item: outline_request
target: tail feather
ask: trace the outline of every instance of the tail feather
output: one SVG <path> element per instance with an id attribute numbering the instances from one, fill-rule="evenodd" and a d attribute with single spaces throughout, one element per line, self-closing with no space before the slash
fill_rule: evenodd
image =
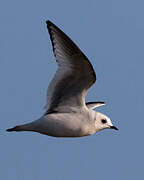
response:
<path id="1" fill-rule="evenodd" d="M 5 130 L 8 132 L 17 131 L 21 131 L 21 130 L 20 126 L 15 126 L 15 127 L 8 129 Z"/>

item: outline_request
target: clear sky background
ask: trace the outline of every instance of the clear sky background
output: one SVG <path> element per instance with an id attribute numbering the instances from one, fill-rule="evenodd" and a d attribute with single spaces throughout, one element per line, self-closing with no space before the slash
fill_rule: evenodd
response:
<path id="1" fill-rule="evenodd" d="M 126 180 L 144 179 L 144 97 L 144 1 L 136 0 L 91 0 L 87 1 L 81 0 L 41 0 L 37 1 L 27 0 L 23 1 L 19 0 L 7 1 L 9 0 L 2 0 L 0 4 L 0 106 L 0 179 L 9 180 L 23 180 L 58 179 L 63 180 L 84 179 L 82 180 L 93 179 L 103 180 L 108 179 L 115 180 L 128 179 Z M 45 22 L 47 19 L 51 20 L 73 39 L 90 60 L 96 72 L 98 79 L 96 83 L 90 90 L 87 96 L 87 101 L 105 101 L 107 105 L 96 109 L 110 117 L 115 126 L 119 127 L 120 131 L 108 130 L 102 131 L 92 136 L 87 137 L 66 139 L 62 138 L 54 138 L 30 132 L 16 133 L 6 133 L 5 129 L 37 119 L 44 113 L 44 107 L 46 100 L 46 92 L 48 85 L 56 70 L 56 64 Z"/>

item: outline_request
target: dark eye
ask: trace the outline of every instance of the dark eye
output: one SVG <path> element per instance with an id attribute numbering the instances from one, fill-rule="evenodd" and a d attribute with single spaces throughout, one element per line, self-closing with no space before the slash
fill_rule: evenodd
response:
<path id="1" fill-rule="evenodd" d="M 101 121 L 103 124 L 107 123 L 107 120 L 106 119 L 102 119 Z"/>

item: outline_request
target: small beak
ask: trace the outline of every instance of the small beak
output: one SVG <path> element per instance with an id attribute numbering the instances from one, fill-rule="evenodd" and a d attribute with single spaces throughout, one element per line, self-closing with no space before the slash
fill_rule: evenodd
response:
<path id="1" fill-rule="evenodd" d="M 118 128 L 114 126 L 110 126 L 111 129 L 118 130 Z"/>

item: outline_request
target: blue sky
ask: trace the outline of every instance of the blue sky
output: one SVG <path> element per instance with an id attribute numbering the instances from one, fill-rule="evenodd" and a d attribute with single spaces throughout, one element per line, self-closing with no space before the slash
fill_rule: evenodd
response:
<path id="1" fill-rule="evenodd" d="M 0 113 L 1 117 L 0 134 L 0 179 L 24 180 L 55 179 L 69 180 L 78 179 L 97 179 L 101 180 L 108 179 L 114 180 L 129 179 L 133 180 L 144 178 L 144 154 L 143 134 L 144 119 L 143 115 L 144 103 L 144 29 L 144 1 L 124 0 L 119 1 L 115 0 L 101 0 L 97 1 L 93 0 L 88 1 L 76 0 L 70 1 L 64 0 L 58 1 L 54 0 L 24 1 L 12 0 L 14 1 L 3 0 L 0 3 L 0 78 L 1 85 L 0 92 Z M 15 125 L 25 123 L 39 118 L 44 112 L 44 107 L 46 100 L 46 92 L 48 85 L 56 70 L 56 64 L 45 22 L 47 19 L 51 20 L 73 39 L 90 60 L 96 72 L 98 79 L 96 83 L 90 90 L 87 96 L 87 101 L 105 101 L 107 105 L 103 107 L 97 108 L 97 111 L 103 112 L 111 118 L 113 123 L 120 129 L 118 132 L 111 130 L 104 130 L 92 136 L 74 139 L 54 138 L 30 132 L 16 133 L 8 133 L 4 130 Z"/>

